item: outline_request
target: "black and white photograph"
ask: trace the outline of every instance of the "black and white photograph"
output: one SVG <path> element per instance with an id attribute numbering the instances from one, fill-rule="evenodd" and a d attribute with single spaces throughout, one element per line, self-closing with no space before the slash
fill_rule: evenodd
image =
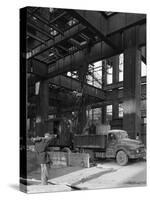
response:
<path id="1" fill-rule="evenodd" d="M 48 7 L 29 6 L 20 9 L 20 140 L 20 190 L 27 193 L 43 193 L 62 192 L 118 188 L 142 187 L 147 185 L 147 109 L 147 52 L 146 31 L 147 13 L 138 13 L 124 12 L 123 8 L 119 12 L 115 10 L 111 11 Z"/>

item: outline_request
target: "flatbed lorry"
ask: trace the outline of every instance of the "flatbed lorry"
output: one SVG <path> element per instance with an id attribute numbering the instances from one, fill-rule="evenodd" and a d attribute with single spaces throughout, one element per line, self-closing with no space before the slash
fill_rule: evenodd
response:
<path id="1" fill-rule="evenodd" d="M 86 135 L 75 135 L 73 141 L 74 145 L 74 149 L 75 148 L 82 150 L 92 149 L 95 155 L 95 157 L 102 158 L 112 158 L 116 159 L 117 163 L 122 166 L 127 165 L 129 159 L 133 159 L 144 158 L 145 156 L 145 149 L 144 145 L 141 141 L 129 138 L 127 132 L 123 130 L 109 130 L 107 134 L 100 135 L 96 134 Z"/>

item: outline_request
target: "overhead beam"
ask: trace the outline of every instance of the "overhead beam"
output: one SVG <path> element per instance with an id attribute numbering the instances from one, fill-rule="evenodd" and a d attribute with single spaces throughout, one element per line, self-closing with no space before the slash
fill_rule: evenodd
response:
<path id="1" fill-rule="evenodd" d="M 48 80 L 51 83 L 67 89 L 73 91 L 78 91 L 80 87 L 81 89 L 81 84 L 79 80 L 76 80 L 70 77 L 59 75 L 61 76 L 57 76 Z M 104 100 L 105 98 L 105 92 L 101 89 L 99 89 L 95 87 L 85 83 L 84 88 L 84 94 L 97 98 L 101 100 Z"/>
<path id="2" fill-rule="evenodd" d="M 28 14 L 36 18 L 41 22 L 49 27 L 52 27 L 53 28 L 61 34 L 63 35 L 63 33 L 59 28 L 52 24 L 49 24 L 49 21 L 38 15 L 34 13 L 35 14 L 31 14 L 31 13 L 28 9 Z"/>
<path id="3" fill-rule="evenodd" d="M 140 25 L 146 23 L 146 14 L 142 14 L 126 13 L 118 13 L 114 15 L 109 18 L 108 19 L 108 30 L 107 35 L 111 35 L 117 32 L 119 32 L 124 31 L 124 30 L 136 25 Z"/>
<path id="4" fill-rule="evenodd" d="M 50 103 L 52 103 L 52 105 L 57 107 L 58 103 L 57 105 L 58 101 L 61 105 L 67 106 L 61 109 L 61 113 L 66 112 L 71 112 L 79 109 L 79 105 L 78 107 L 75 102 L 75 98 L 73 98 L 71 94 L 68 93 L 66 94 L 54 92 L 53 90 L 50 90 L 50 94 L 52 94 L 48 97 L 50 98 Z M 99 102 L 97 104 L 97 100 L 95 99 L 94 98 L 91 102 L 90 100 L 86 101 L 86 105 L 91 105 L 91 108 L 95 108 L 102 107 L 102 106 L 112 104 L 114 100 L 115 101 L 122 102 L 124 97 L 123 96 L 123 89 L 119 89 L 117 92 L 117 97 L 116 99 L 116 94 L 114 95 L 113 91 L 106 91 L 106 97 L 105 101 Z M 145 100 L 146 98 L 146 84 L 142 84 L 141 87 L 141 100 Z M 37 96 L 33 96 L 28 98 L 31 105 L 35 104 Z M 113 86 L 106 88 L 108 90 L 116 88 L 116 89 L 120 87 L 120 85 L 114 84 L 111 85 Z M 57 113 L 57 109 L 50 109 L 49 112 L 49 114 L 55 114 Z M 31 115 L 35 112 L 35 106 L 31 111 L 31 107 L 29 109 L 30 116 Z M 141 77 L 141 83 L 145 83 L 146 79 L 146 77 Z M 123 82 L 121 82 L 122 87 L 123 86 Z M 56 103 L 53 105 L 54 101 Z M 65 103 L 62 102 L 66 101 L 65 102 Z"/>
<path id="5" fill-rule="evenodd" d="M 35 35 L 34 35 L 31 33 L 27 32 L 27 36 L 28 36 L 39 42 L 43 44 L 45 44 L 45 41 Z"/>
<path id="6" fill-rule="evenodd" d="M 80 86 L 80 82 L 70 77 L 62 76 L 58 76 L 56 79 L 56 77 L 49 82 L 59 86 L 63 87 L 68 90 L 73 91 L 78 87 L 79 90 Z M 118 99 L 123 98 L 123 87 L 123 81 L 119 82 L 114 84 L 108 85 L 104 88 L 106 95 L 106 101 L 115 100 L 114 98 L 116 98 L 114 94 L 113 96 L 113 90 L 116 89 L 118 89 L 118 95 Z M 55 91 L 55 93 L 51 88 L 51 93 L 50 98 L 55 99 L 60 99 L 62 101 L 69 101 L 66 99 L 71 99 L 75 98 L 70 95 L 72 94 L 64 94 L 62 93 L 60 97 L 60 93 L 59 93 Z M 142 77 L 141 78 L 141 88 L 142 92 L 141 96 L 144 95 L 146 95 L 146 76 Z M 88 84 L 85 84 L 90 88 L 95 88 L 96 93 L 98 92 L 96 91 L 101 91 L 99 89 Z M 97 97 L 97 95 L 93 96 L 91 96 L 91 94 L 85 93 L 89 96 L 98 98 Z M 34 83 L 32 87 L 29 88 L 33 88 L 34 91 Z M 71 80 L 71 85 L 69 85 L 70 83 Z M 35 80 L 35 76 L 34 79 L 32 80 Z M 122 88 L 122 89 L 120 89 L 118 88 Z M 112 91 L 110 91 L 111 89 Z M 91 93 L 93 94 L 95 93 Z M 89 90 L 90 92 L 90 89 Z"/>
<path id="7" fill-rule="evenodd" d="M 49 101 L 50 101 L 49 103 L 51 106 L 50 102 L 56 101 L 55 102 L 57 103 L 54 105 L 58 106 L 58 102 L 60 102 L 61 105 L 69 106 L 70 105 L 71 107 L 71 103 L 76 102 L 75 96 L 74 98 L 72 94 L 71 96 L 69 93 L 58 92 L 57 90 L 50 89 L 49 92 L 50 93 L 49 97 Z M 28 103 L 29 101 L 31 105 L 32 103 L 32 105 L 35 104 L 38 97 L 34 94 L 34 86 L 32 89 L 31 86 L 28 90 L 31 92 L 29 93 L 34 95 L 30 95 L 28 99 Z"/>
<path id="8" fill-rule="evenodd" d="M 113 101 L 117 100 L 115 101 L 123 101 L 124 98 L 123 89 L 119 89 L 121 90 L 116 90 L 118 91 L 117 98 L 116 100 L 115 92 L 117 91 L 107 91 L 106 94 L 106 102 L 109 101 L 113 102 Z M 144 85 L 141 85 L 141 99 L 146 99 L 146 84 L 142 84 Z"/>
<path id="9" fill-rule="evenodd" d="M 108 104 L 108 102 L 116 100 L 118 101 L 122 101 L 124 96 L 123 95 L 123 87 L 122 89 L 118 89 L 119 88 L 119 84 L 118 86 L 118 88 L 116 84 L 113 85 L 116 87 L 111 87 L 112 89 L 114 88 L 119 90 L 117 90 L 117 99 L 116 98 L 116 94 L 114 94 L 116 91 L 115 92 L 113 91 L 105 91 L 105 101 L 103 101 L 99 104 Z M 57 93 L 51 93 L 55 95 L 50 95 L 50 98 L 61 99 L 63 101 L 67 101 L 67 99 L 71 99 L 69 100 L 73 102 L 74 100 L 73 96 L 70 95 L 72 94 L 67 93 L 69 94 L 60 94 L 63 96 L 59 96 L 59 93 L 56 94 Z M 141 84 L 141 99 L 146 99 L 146 84 Z M 147 77 L 141 77 L 141 83 L 144 83 L 145 82 L 145 78 Z M 69 87 L 64 84 L 62 84 L 66 87 L 65 88 L 73 90 L 71 89 L 75 87 Z M 122 87 L 123 86 L 123 82 L 121 82 Z M 89 87 L 91 86 L 89 85 L 88 85 Z M 110 89 L 109 87 L 108 89 Z M 89 96 L 91 96 L 90 94 Z M 96 95 L 95 97 L 97 97 Z M 74 85 L 74 82 L 73 83 Z M 72 97 L 69 97 L 70 96 Z M 63 97 L 65 98 L 62 98 Z"/>
<path id="10" fill-rule="evenodd" d="M 49 104 L 51 105 L 51 101 L 57 108 L 60 105 L 62 108 L 62 106 L 67 107 L 71 107 L 78 106 L 78 109 L 81 105 L 81 103 L 82 99 L 70 93 L 56 92 L 52 90 L 50 90 L 49 100 Z M 100 102 L 98 101 L 101 101 L 96 98 L 90 98 L 88 97 L 84 99 L 84 103 L 87 105 L 91 105 L 89 104 Z M 33 102 L 35 102 L 34 100 Z M 59 105 L 58 104 L 59 101 Z"/>
<path id="11" fill-rule="evenodd" d="M 40 79 L 40 80 L 45 78 L 48 72 L 47 65 L 35 59 L 31 59 L 33 60 L 28 60 L 27 63 L 28 74 L 29 73 L 35 74 L 34 75 L 39 77 Z"/>
<path id="12" fill-rule="evenodd" d="M 137 24 L 140 24 L 145 23 L 146 15 L 137 14 L 121 13 L 116 14 L 112 16 L 106 22 L 106 20 L 99 12 L 99 24 L 101 25 L 100 29 L 102 33 L 103 34 L 108 37 L 109 35 L 113 35 L 115 33 L 119 33 L 119 32 L 131 27 Z M 80 26 L 76 26 L 67 31 L 63 33 L 65 35 L 59 35 L 55 37 L 55 40 L 60 42 L 68 39 L 68 35 L 70 34 L 70 38 L 72 37 L 79 32 L 79 33 L 83 30 L 79 30 L 84 27 L 82 25 L 78 25 Z M 56 45 L 51 41 L 46 41 L 48 42 L 44 45 L 42 45 L 32 50 L 33 51 L 29 53 L 31 54 L 27 54 L 27 59 L 32 58 L 32 57 L 40 54 L 52 47 L 54 45 Z M 94 11 L 88 11 L 89 13 L 92 12 L 96 12 Z M 39 18 L 42 22 L 43 22 L 43 19 Z M 111 38 L 108 39 L 111 41 Z M 66 11 L 69 12 L 69 10 Z M 82 26 L 82 28 L 80 27 Z M 129 15 L 131 16 L 128 16 Z M 99 28 L 99 25 L 98 26 Z"/>
<path id="13" fill-rule="evenodd" d="M 36 25 L 32 23 L 28 22 L 27 21 L 27 25 L 28 25 L 33 28 L 37 31 L 41 33 L 49 38 L 54 40 L 54 37 L 49 34 L 49 33 L 44 30 L 40 28 Z"/>
<path id="14" fill-rule="evenodd" d="M 39 75 L 43 75 L 45 76 L 42 78 L 50 78 L 61 74 L 67 72 L 71 70 L 75 70 L 79 68 L 84 62 L 86 58 L 85 59 L 85 55 L 86 49 L 84 49 L 79 51 L 72 56 L 67 56 L 62 59 L 59 59 L 56 63 L 56 64 L 48 66 L 48 76 L 45 72 L 41 74 L 41 70 L 39 74 Z M 88 57 L 90 63 L 110 57 L 116 55 L 116 52 L 109 46 L 103 42 L 101 42 L 96 44 L 91 48 L 91 49 L 90 53 Z M 144 24 L 140 26 L 138 41 L 139 46 L 145 46 L 146 44 L 146 28 L 145 24 Z M 37 69 L 40 68 L 36 66 L 40 66 L 40 62 L 39 62 L 34 59 L 32 59 L 32 66 L 36 65 L 35 66 L 35 68 Z M 59 37 L 56 41 L 57 45 L 59 43 L 61 39 Z M 47 68 L 46 64 L 44 68 L 44 69 Z M 69 33 L 68 36 L 69 37 L 70 37 Z M 54 42 L 50 41 L 52 42 L 51 44 Z M 31 60 L 30 61 L 31 63 Z M 43 63 L 42 64 L 43 66 Z"/>
<path id="15" fill-rule="evenodd" d="M 145 24 L 146 22 L 146 14 L 142 14 L 126 13 L 118 13 L 106 19 L 100 12 L 92 11 L 88 11 L 76 10 L 75 9 L 76 13 L 81 14 L 84 18 L 85 16 L 88 20 L 92 21 L 91 25 L 93 25 L 96 29 L 100 30 L 100 31 L 103 35 L 108 37 L 109 36 L 123 31 L 130 28 L 131 27 L 137 25 Z M 69 12 L 75 11 L 73 10 L 66 10 Z M 94 20 L 90 19 L 95 16 Z M 98 14 L 100 15 L 97 15 Z"/>
<path id="16" fill-rule="evenodd" d="M 51 24 L 55 22 L 66 14 L 65 10 L 64 12 L 59 15 L 51 20 L 50 20 L 49 24 Z"/>
<path id="17" fill-rule="evenodd" d="M 66 72 L 69 71 L 71 70 L 69 69 L 75 70 L 84 63 L 85 59 L 87 59 L 85 56 L 86 52 L 86 48 L 75 53 L 74 54 L 73 56 L 71 55 L 64 57 L 63 59 L 59 59 L 54 65 L 50 65 L 48 68 L 48 74 L 47 78 L 53 77 Z M 109 58 L 123 52 L 125 49 L 126 48 L 128 48 L 127 45 L 124 45 L 124 48 L 119 52 L 116 53 L 113 48 L 103 42 L 99 42 L 92 46 L 88 55 L 88 59 L 89 63 L 91 63 L 104 59 Z M 146 28 L 145 24 L 144 24 L 139 27 L 138 41 L 138 46 L 141 47 L 141 46 L 146 45 Z M 120 41 L 120 44 L 122 46 L 124 41 Z M 122 38 L 117 38 L 119 39 L 115 42 L 119 42 L 119 40 Z"/>
<path id="18" fill-rule="evenodd" d="M 81 88 L 81 83 L 80 81 L 67 76 L 64 76 L 60 75 L 53 78 L 51 78 L 47 81 L 50 83 L 58 86 L 69 90 L 72 91 L 79 91 L 79 88 Z M 105 92 L 101 89 L 99 89 L 86 83 L 84 85 L 84 94 L 85 94 L 92 97 L 96 98 L 100 100 L 104 100 L 105 98 Z M 36 80 L 36 81 L 40 81 L 43 78 L 45 73 L 44 72 L 42 69 L 42 66 L 40 69 L 41 71 L 39 71 L 38 64 L 37 66 L 36 64 L 37 68 L 34 68 L 34 70 L 33 74 L 36 74 L 37 79 Z M 32 80 L 32 76 L 29 81 L 31 86 L 32 83 L 34 86 L 35 82 L 35 76 Z M 40 72 L 41 72 L 42 75 L 40 80 L 39 76 Z"/>
<path id="19" fill-rule="evenodd" d="M 79 68 L 79 66 L 81 66 L 87 58 L 85 57 L 86 53 L 86 49 L 83 49 L 73 54 L 73 56 L 71 55 L 67 56 L 62 59 L 59 60 L 53 65 L 48 66 L 48 74 L 47 78 L 50 78 L 61 74 L 67 72 L 71 70 L 75 70 Z M 105 56 L 110 57 L 116 54 L 115 53 L 113 49 L 108 45 L 103 42 L 102 42 L 95 44 L 91 49 L 91 50 L 88 56 L 89 62 L 90 63 L 95 62 L 102 59 L 106 58 L 107 57 Z"/>
<path id="20" fill-rule="evenodd" d="M 84 26 L 80 24 L 76 26 L 75 26 L 67 31 L 63 33 L 65 34 L 63 36 L 61 35 L 56 36 L 54 41 L 50 40 L 49 40 L 44 44 L 46 45 L 41 45 L 36 48 L 35 48 L 29 53 L 27 53 L 27 59 L 31 59 L 32 57 L 37 56 L 42 53 L 46 51 L 52 47 L 55 46 L 60 45 L 61 42 L 65 42 L 64 41 L 69 39 L 77 34 L 83 32 L 81 31 L 85 30 L 85 26 Z"/>
<path id="21" fill-rule="evenodd" d="M 81 49 L 81 47 L 80 43 L 76 40 L 72 38 L 70 38 L 69 42 L 75 46 L 79 49 Z"/>
<path id="22" fill-rule="evenodd" d="M 110 90 L 116 89 L 123 88 L 123 81 L 119 81 L 121 82 L 118 82 L 114 84 L 114 83 L 107 85 L 103 88 L 105 91 Z M 146 84 L 146 76 L 142 76 L 144 77 L 141 77 L 141 84 Z"/>
<path id="23" fill-rule="evenodd" d="M 78 10 L 69 10 L 70 13 L 85 25 L 89 28 L 92 28 L 102 40 L 112 47 L 113 49 L 118 50 L 118 47 L 114 44 L 113 43 L 110 39 L 108 39 L 106 35 L 107 33 L 107 21 L 103 15 L 99 12 L 94 11 Z"/>
<path id="24" fill-rule="evenodd" d="M 92 105 L 91 104 L 87 102 L 87 105 L 91 105 L 90 107 L 92 108 L 92 109 L 101 107 L 105 105 L 105 106 L 108 105 L 112 104 L 115 101 L 122 102 L 124 97 L 123 96 L 123 89 L 119 90 L 118 89 L 117 98 L 116 97 L 116 93 L 114 96 L 113 91 L 111 92 L 108 91 L 106 94 L 108 94 L 105 96 L 107 96 L 105 101 L 100 102 L 96 103 L 97 102 L 92 103 Z M 61 113 L 70 112 L 78 110 L 78 106 L 74 105 L 73 103 L 74 102 L 68 102 L 68 103 L 73 105 L 74 106 L 68 106 L 64 107 L 61 109 Z M 141 85 L 141 100 L 145 100 L 146 98 L 146 85 Z M 51 109 L 49 110 L 50 114 L 56 114 L 57 110 L 55 109 L 51 110 Z"/>
<path id="25" fill-rule="evenodd" d="M 31 16 L 32 15 L 40 8 L 38 7 L 34 8 L 33 8 L 31 12 Z"/>

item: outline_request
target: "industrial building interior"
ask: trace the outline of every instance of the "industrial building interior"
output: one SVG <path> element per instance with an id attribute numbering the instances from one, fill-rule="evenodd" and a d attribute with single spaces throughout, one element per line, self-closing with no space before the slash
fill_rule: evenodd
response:
<path id="1" fill-rule="evenodd" d="M 63 144 L 62 147 L 67 146 L 68 139 L 74 134 L 102 134 L 106 132 L 110 129 L 122 129 L 127 131 L 130 138 L 135 139 L 138 134 L 140 138 L 146 145 L 146 70 L 146 15 L 144 14 L 95 11 L 53 8 L 27 7 L 26 12 L 27 17 L 26 50 L 27 94 L 27 137 L 36 136 L 43 136 L 45 132 L 49 132 L 59 135 Z"/>

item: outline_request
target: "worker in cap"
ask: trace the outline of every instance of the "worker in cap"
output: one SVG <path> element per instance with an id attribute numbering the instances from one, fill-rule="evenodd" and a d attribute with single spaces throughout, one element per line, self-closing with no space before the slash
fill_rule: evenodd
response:
<path id="1" fill-rule="evenodd" d="M 47 185 L 48 183 L 49 173 L 49 169 L 52 163 L 50 156 L 48 152 L 48 148 L 49 146 L 53 141 L 56 137 L 56 135 L 48 133 L 46 133 L 45 132 L 44 137 L 40 137 L 32 138 L 32 141 L 35 145 L 35 150 L 36 150 L 39 163 L 41 166 L 41 184 L 43 185 Z"/>

